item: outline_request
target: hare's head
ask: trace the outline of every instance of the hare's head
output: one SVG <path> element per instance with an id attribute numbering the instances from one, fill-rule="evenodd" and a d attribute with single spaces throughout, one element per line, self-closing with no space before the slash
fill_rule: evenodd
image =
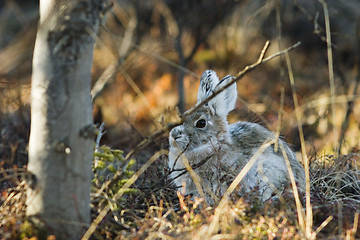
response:
<path id="1" fill-rule="evenodd" d="M 190 154 L 195 156 L 209 153 L 212 149 L 220 147 L 221 143 L 226 143 L 230 141 L 230 135 L 228 132 L 227 116 L 230 111 L 234 109 L 237 95 L 236 82 L 211 100 L 186 117 L 182 125 L 174 128 L 170 133 L 169 139 L 171 148 L 170 151 L 178 151 L 178 153 L 184 152 L 189 157 Z M 197 100 L 197 105 L 198 105 L 217 90 L 224 86 L 234 78 L 230 75 L 225 77 L 220 81 L 215 72 L 211 70 L 206 70 L 201 77 Z"/>

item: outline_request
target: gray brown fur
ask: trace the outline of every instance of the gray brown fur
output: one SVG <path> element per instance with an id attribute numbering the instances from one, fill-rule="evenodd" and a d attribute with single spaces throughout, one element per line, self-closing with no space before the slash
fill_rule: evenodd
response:
<path id="1" fill-rule="evenodd" d="M 257 124 L 248 122 L 239 122 L 229 125 L 227 121 L 227 113 L 234 109 L 237 95 L 235 83 L 185 119 L 183 125 L 177 127 L 172 130 L 169 137 L 170 147 L 169 158 L 170 178 L 174 178 L 175 185 L 180 186 L 185 182 L 186 186 L 185 193 L 200 196 L 199 191 L 196 187 L 192 178 L 189 173 L 178 176 L 185 168 L 183 161 L 183 156 L 187 159 L 195 172 L 200 178 L 200 183 L 208 203 L 212 204 L 223 195 L 229 186 L 248 161 L 264 142 L 274 139 L 274 133 Z M 286 189 L 290 184 L 288 172 L 284 158 L 280 150 L 275 153 L 273 145 L 265 150 L 241 182 L 235 193 L 240 196 L 250 192 L 256 191 L 260 200 L 264 202 Z M 198 95 L 198 104 L 210 95 L 214 91 L 231 80 L 232 76 L 227 76 L 220 81 L 214 71 L 208 70 L 201 77 Z M 294 176 L 299 188 L 304 188 L 305 184 L 304 170 L 302 166 L 297 160 L 294 153 L 284 141 L 279 140 L 279 144 L 283 145 L 289 159 Z"/>

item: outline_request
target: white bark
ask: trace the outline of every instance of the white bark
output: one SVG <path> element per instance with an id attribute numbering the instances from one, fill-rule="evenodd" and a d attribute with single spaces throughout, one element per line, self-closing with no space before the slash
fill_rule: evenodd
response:
<path id="1" fill-rule="evenodd" d="M 41 221 L 48 232 L 56 235 L 58 239 L 80 239 L 84 229 L 90 221 L 90 200 L 91 166 L 93 150 L 93 140 L 90 133 L 92 122 L 91 98 L 90 93 L 91 77 L 90 73 L 95 40 L 93 36 L 98 30 L 100 19 L 101 1 L 94 0 L 61 1 L 53 0 L 40 0 L 40 21 L 34 50 L 31 98 L 31 130 L 29 148 L 29 159 L 28 170 L 34 180 L 28 191 L 27 204 L 27 215 Z"/>

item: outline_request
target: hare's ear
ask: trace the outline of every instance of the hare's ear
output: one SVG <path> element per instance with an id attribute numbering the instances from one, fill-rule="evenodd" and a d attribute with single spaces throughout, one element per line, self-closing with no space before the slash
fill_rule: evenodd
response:
<path id="1" fill-rule="evenodd" d="M 197 104 L 198 104 L 211 95 L 213 91 L 219 82 L 219 79 L 215 71 L 211 70 L 206 70 L 202 75 L 200 79 L 200 84 L 198 92 L 197 100 Z"/>
<path id="2" fill-rule="evenodd" d="M 210 101 L 214 108 L 217 115 L 224 117 L 226 117 L 228 113 L 234 109 L 236 104 L 237 94 L 237 88 L 236 83 L 234 83 L 228 87 L 214 98 L 214 99 Z M 234 79 L 234 77 L 230 75 L 227 75 L 218 83 L 214 90 L 215 91 L 216 91 L 221 88 L 228 84 L 228 83 Z"/>
<path id="3" fill-rule="evenodd" d="M 226 117 L 229 112 L 235 108 L 235 106 L 237 95 L 236 82 L 222 92 L 216 96 L 216 97 L 209 101 L 208 105 L 215 114 L 222 117 Z M 218 77 L 214 71 L 210 70 L 206 70 L 201 77 L 200 82 L 198 93 L 197 104 L 198 104 L 211 95 L 215 91 L 219 89 L 229 83 L 233 78 L 233 77 L 229 75 L 225 77 L 220 81 Z"/>

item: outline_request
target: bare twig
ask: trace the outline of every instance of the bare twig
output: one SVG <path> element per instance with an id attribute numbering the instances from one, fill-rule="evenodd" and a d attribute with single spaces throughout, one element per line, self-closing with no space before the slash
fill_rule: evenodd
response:
<path id="1" fill-rule="evenodd" d="M 322 97 L 324 98 L 319 98 L 308 102 L 303 104 L 304 105 L 299 106 L 301 112 L 303 112 L 306 110 L 307 110 L 321 106 L 330 105 L 331 103 L 331 98 L 329 97 Z M 335 103 L 346 103 L 360 99 L 360 96 L 358 95 L 339 95 L 335 97 Z"/>
<path id="2" fill-rule="evenodd" d="M 130 160 L 133 155 L 150 144 L 154 142 L 154 141 L 165 133 L 169 131 L 173 128 L 182 124 L 185 118 L 190 115 L 199 108 L 219 94 L 234 83 L 240 80 L 244 75 L 253 70 L 260 65 L 271 60 L 272 59 L 288 52 L 294 49 L 300 45 L 300 42 L 297 43 L 282 51 L 276 53 L 268 57 L 264 58 L 264 56 L 269 45 L 269 42 L 267 41 L 257 61 L 252 64 L 247 66 L 241 71 L 227 84 L 216 91 L 196 106 L 188 111 L 184 113 L 182 119 L 174 123 L 170 123 L 165 126 L 161 129 L 157 131 L 150 136 L 146 138 L 137 145 L 126 155 L 125 160 L 118 171 L 114 174 L 113 178 L 104 183 L 100 190 L 95 194 L 98 196 L 106 189 L 120 179 Z"/>
<path id="3" fill-rule="evenodd" d="M 215 155 L 211 155 L 205 158 L 201 161 L 200 162 L 195 164 L 191 166 L 190 166 L 193 170 L 198 168 L 202 166 L 204 164 Z M 174 169 L 173 167 L 172 171 L 174 171 L 172 172 L 181 171 L 179 175 L 178 175 L 172 179 L 170 180 L 174 180 L 186 173 L 189 172 L 186 169 L 186 167 L 178 169 Z M 180 154 L 179 157 L 184 155 Z"/>
<path id="4" fill-rule="evenodd" d="M 95 143 L 95 148 L 94 153 L 98 153 L 100 150 L 100 142 L 102 137 L 106 132 L 107 131 L 103 131 L 105 126 L 105 125 L 104 121 L 100 126 L 98 130 L 98 132 Z M 94 158 L 95 166 L 95 168 L 98 163 L 99 159 L 99 157 L 95 155 L 95 160 Z"/>
<path id="5" fill-rule="evenodd" d="M 123 68 L 120 68 L 120 72 L 128 83 L 140 98 L 147 107 L 153 120 L 154 119 L 157 118 L 156 117 L 150 102 L 149 101 L 140 89 L 138 85 L 136 83 Z M 160 124 L 156 121 L 152 121 L 155 125 L 159 125 Z"/>
<path id="6" fill-rule="evenodd" d="M 184 83 L 184 79 L 185 75 L 183 71 L 179 71 L 178 88 L 178 106 L 180 113 L 183 113 L 185 110 L 185 100 Z M 182 29 L 180 25 L 179 28 L 179 32 L 176 38 L 175 39 L 175 47 L 177 51 L 179 59 L 179 64 L 184 67 L 186 67 L 186 63 L 185 58 L 183 51 L 181 40 L 182 36 Z"/>
<path id="7" fill-rule="evenodd" d="M 185 118 L 190 115 L 219 94 L 233 84 L 241 79 L 244 75 L 253 70 L 260 65 L 271 60 L 272 59 L 288 52 L 299 46 L 301 42 L 299 42 L 284 50 L 274 54 L 266 58 L 264 58 L 265 53 L 269 45 L 269 41 L 267 41 L 257 61 L 252 64 L 247 66 L 241 71 L 230 81 L 227 84 L 215 91 L 208 97 L 201 102 L 193 108 L 186 112 L 184 114 L 181 120 L 177 122 L 168 124 L 168 125 L 156 132 L 136 146 L 134 150 L 129 153 L 125 158 L 128 159 L 136 152 L 146 146 L 155 139 L 163 134 L 167 131 L 171 130 L 172 128 L 182 124 Z"/>
<path id="8" fill-rule="evenodd" d="M 156 5 L 156 9 L 161 13 L 165 20 L 165 21 L 169 35 L 174 38 L 175 48 L 177 52 L 179 60 L 179 65 L 186 69 L 186 61 L 183 50 L 181 42 L 182 36 L 182 32 L 181 19 L 176 20 L 173 14 L 168 6 L 162 1 L 158 1 Z M 180 112 L 183 113 L 185 110 L 185 101 L 184 84 L 184 80 L 185 72 L 181 69 L 179 69 L 178 88 L 178 107 Z"/>
<path id="9" fill-rule="evenodd" d="M 132 40 L 137 24 L 137 17 L 134 9 L 129 8 L 131 9 L 126 12 L 129 13 L 129 18 L 122 41 L 119 47 L 118 52 L 118 56 L 116 62 L 109 66 L 103 73 L 96 82 L 91 91 L 92 101 L 94 101 L 98 97 L 108 84 L 114 80 L 116 76 L 117 72 L 121 67 L 121 66 L 129 54 L 132 47 Z"/>
<path id="10" fill-rule="evenodd" d="M 165 22 L 167 31 L 170 36 L 172 37 L 176 37 L 179 33 L 179 27 L 175 17 L 172 12 L 168 5 L 163 1 L 156 1 L 154 11 L 157 11 L 163 18 Z"/>
<path id="11" fill-rule="evenodd" d="M 94 102 L 97 97 L 100 96 L 100 95 L 107 85 L 115 78 L 117 71 L 117 69 L 121 66 L 122 60 L 122 58 L 119 58 L 117 62 L 107 67 L 105 70 L 95 83 L 95 84 L 91 90 L 92 101 Z"/>
<path id="12" fill-rule="evenodd" d="M 295 7 L 296 5 L 300 11 L 305 15 L 306 15 L 309 21 L 314 21 L 314 17 L 297 1 L 299 0 L 294 0 Z"/>
<path id="13" fill-rule="evenodd" d="M 261 52 L 260 56 L 256 62 L 252 64 L 247 66 L 241 71 L 230 81 L 227 84 L 220 88 L 208 97 L 205 99 L 195 107 L 186 112 L 183 117 L 184 118 L 189 115 L 190 115 L 205 104 L 211 100 L 223 91 L 236 82 L 238 82 L 246 74 L 253 70 L 260 65 L 269 61 L 274 58 L 284 54 L 292 50 L 300 45 L 301 43 L 299 42 L 284 50 L 276 53 L 268 57 L 264 58 L 264 56 L 267 50 L 269 45 L 269 41 L 267 41 Z"/>
<path id="14" fill-rule="evenodd" d="M 303 6 L 297 1 L 299 0 L 293 0 L 295 5 L 300 11 L 301 12 L 307 17 L 308 21 L 313 23 L 314 27 L 313 33 L 318 36 L 321 41 L 326 42 L 327 42 L 327 40 L 325 36 L 323 36 L 326 30 L 322 27 L 318 20 L 319 18 L 319 12 L 316 12 L 314 17 L 304 6 Z M 331 43 L 332 48 L 337 46 L 333 43 Z"/>
<path id="15" fill-rule="evenodd" d="M 102 137 L 106 132 L 107 131 L 103 131 L 105 126 L 105 125 L 104 121 L 100 126 L 98 130 L 98 134 L 96 139 L 96 143 L 95 152 L 98 152 L 100 147 L 100 141 Z"/>
<path id="16" fill-rule="evenodd" d="M 144 53 L 156 59 L 169 65 L 186 73 L 194 77 L 198 77 L 198 75 L 194 72 L 182 66 L 171 60 L 151 51 L 147 50 L 138 44 L 134 42 L 131 42 L 131 46 L 135 49 L 137 49 L 139 52 Z M 112 38 L 121 40 L 122 38 L 110 32 L 108 29 L 104 28 Z"/>

